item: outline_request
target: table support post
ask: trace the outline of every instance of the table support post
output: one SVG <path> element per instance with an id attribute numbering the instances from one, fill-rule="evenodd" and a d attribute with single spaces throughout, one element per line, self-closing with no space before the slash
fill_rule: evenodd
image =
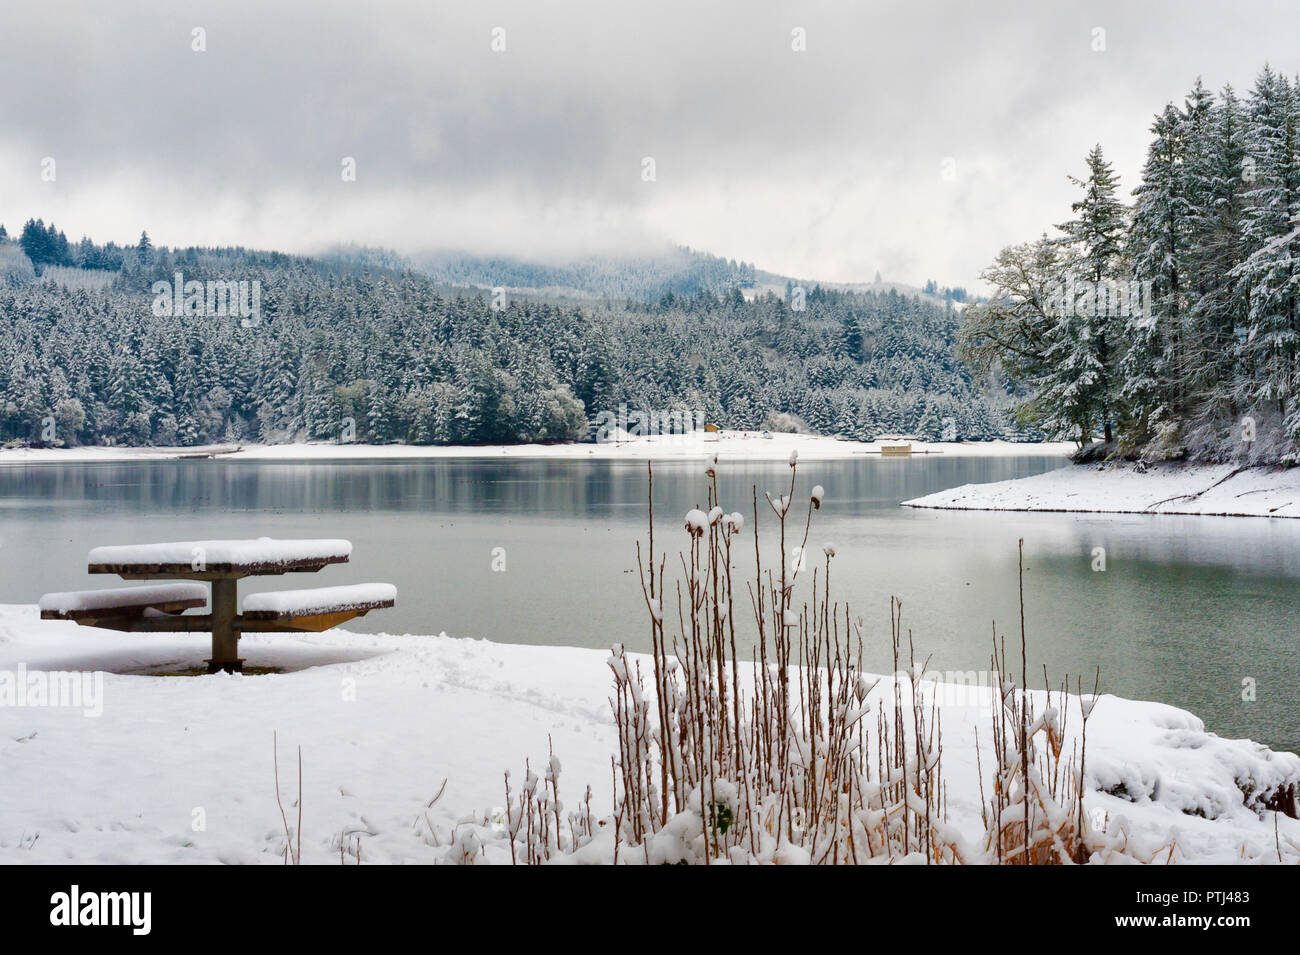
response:
<path id="1" fill-rule="evenodd" d="M 208 662 L 208 673 L 225 672 L 242 672 L 243 660 L 238 658 L 238 633 L 235 628 L 237 596 L 237 581 L 234 577 L 213 579 L 212 584 L 212 657 Z"/>

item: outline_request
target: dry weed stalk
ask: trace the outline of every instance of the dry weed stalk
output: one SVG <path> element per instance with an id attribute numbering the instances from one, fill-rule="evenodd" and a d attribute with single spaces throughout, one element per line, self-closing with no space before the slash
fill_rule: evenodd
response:
<path id="1" fill-rule="evenodd" d="M 780 570 L 764 566 L 760 547 L 758 490 L 751 499 L 753 578 L 744 585 L 756 630 L 752 660 L 739 658 L 734 610 L 739 592 L 733 577 L 747 520 L 738 512 L 725 512 L 719 501 L 716 458 L 708 470 L 707 508 L 694 508 L 684 517 L 689 549 L 679 557 L 683 577 L 674 583 L 676 628 L 667 627 L 667 556 L 655 549 L 652 468 L 649 464 L 650 532 L 647 553 L 637 547 L 638 568 L 649 619 L 652 671 L 648 675 L 616 644 L 608 660 L 615 681 L 610 703 L 619 733 L 618 754 L 611 762 L 616 812 L 593 828 L 589 801 L 561 834 L 557 762 L 552 753 L 544 786 L 530 770 L 518 796 L 507 790 L 512 859 L 529 863 L 547 862 L 560 852 L 586 853 L 591 861 L 638 861 L 648 863 L 863 863 L 867 862 L 1010 863 L 1078 862 L 1086 859 L 1082 807 L 1083 745 L 1062 764 L 1065 708 L 1051 705 L 1036 715 L 1026 687 L 1022 584 L 1022 671 L 1019 691 L 1007 677 L 1005 647 L 994 668 L 1001 676 L 993 722 L 993 791 L 985 806 L 986 845 L 969 843 L 948 823 L 939 704 L 908 636 L 904 671 L 902 603 L 891 599 L 891 641 L 896 677 L 889 694 L 872 695 L 878 682 L 863 673 L 862 623 L 832 599 L 830 581 L 834 547 L 825 545 L 805 601 L 795 602 L 795 584 L 808 573 L 807 541 L 824 493 L 818 486 L 807 497 L 806 513 L 794 513 L 797 464 L 791 455 L 789 489 L 763 498 L 776 520 Z"/>
<path id="2" fill-rule="evenodd" d="M 296 837 L 291 833 L 281 798 L 278 774 L 278 734 L 273 731 L 273 765 L 277 804 L 279 808 L 285 833 L 286 841 L 284 852 L 285 864 L 299 865 L 301 860 L 302 804 L 302 761 L 301 746 L 298 747 L 298 798 L 296 803 L 298 810 Z"/>

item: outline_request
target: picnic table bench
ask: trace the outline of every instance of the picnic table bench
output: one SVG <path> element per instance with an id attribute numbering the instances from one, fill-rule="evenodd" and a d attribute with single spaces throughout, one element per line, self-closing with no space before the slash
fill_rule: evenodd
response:
<path id="1" fill-rule="evenodd" d="M 318 571 L 329 565 L 348 562 L 352 544 L 344 540 L 260 540 L 216 540 L 102 547 L 92 549 L 87 560 L 89 574 L 115 574 L 127 580 L 176 579 L 211 582 L 211 613 L 190 614 L 184 611 L 207 607 L 208 595 L 203 583 L 184 583 L 45 594 L 38 603 L 42 619 L 70 620 L 79 624 L 131 632 L 212 632 L 212 657 L 207 660 L 208 672 L 241 672 L 244 660 L 238 657 L 238 639 L 241 632 L 320 632 L 373 610 L 395 606 L 396 588 L 389 584 L 365 584 L 257 594 L 245 598 L 242 614 L 237 607 L 237 581 L 244 577 Z"/>

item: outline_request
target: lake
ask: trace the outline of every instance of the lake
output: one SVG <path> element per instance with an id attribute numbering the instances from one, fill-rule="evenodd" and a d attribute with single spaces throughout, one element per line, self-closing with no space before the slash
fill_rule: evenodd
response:
<path id="1" fill-rule="evenodd" d="M 987 670 L 994 620 L 1010 646 L 1018 644 L 1017 539 L 1024 537 L 1027 625 L 1032 683 L 1039 686 L 1044 662 L 1054 682 L 1100 670 L 1103 691 L 1185 706 L 1221 736 L 1248 736 L 1277 748 L 1300 750 L 1297 705 L 1300 683 L 1300 521 L 1205 517 L 928 511 L 899 507 L 900 501 L 961 484 L 1026 476 L 1062 465 L 1058 457 L 870 457 L 800 464 L 797 502 L 817 483 L 827 490 L 808 542 L 819 566 L 824 542 L 836 545 L 831 577 L 836 596 L 866 621 L 868 667 L 889 671 L 889 596 L 899 597 L 920 658 L 930 655 L 932 670 Z M 384 580 L 398 585 L 398 606 L 349 623 L 348 629 L 488 638 L 500 642 L 648 649 L 646 612 L 636 574 L 636 542 L 646 530 L 646 465 L 635 461 L 511 460 L 492 459 L 288 461 L 193 460 L 0 467 L 0 603 L 33 603 L 45 591 L 111 586 L 116 581 L 85 574 L 86 552 L 95 545 L 224 537 L 345 537 L 355 544 L 351 563 L 315 574 L 245 581 L 240 592 Z M 703 463 L 691 461 L 655 464 L 656 545 L 676 549 L 686 541 L 680 517 L 707 497 Z M 752 485 L 759 487 L 762 531 L 776 527 L 761 494 L 789 486 L 785 462 L 725 462 L 719 476 L 724 505 L 752 519 Z M 748 581 L 753 552 L 745 548 L 737 565 Z M 1255 680 L 1255 701 L 1242 700 L 1243 680 Z M 1095 570 L 1095 548 L 1105 548 L 1105 570 Z"/>

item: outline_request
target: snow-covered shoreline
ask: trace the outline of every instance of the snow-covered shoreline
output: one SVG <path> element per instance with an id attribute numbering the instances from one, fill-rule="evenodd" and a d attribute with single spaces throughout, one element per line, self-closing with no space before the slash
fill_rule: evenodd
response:
<path id="1" fill-rule="evenodd" d="M 285 832 L 275 799 L 272 733 L 278 734 L 281 794 L 287 808 L 297 797 L 297 746 L 303 747 L 303 862 L 339 863 L 339 846 L 360 843 L 364 863 L 432 863 L 448 861 L 452 832 L 471 828 L 484 846 L 483 862 L 509 862 L 509 847 L 492 811 L 504 802 L 504 771 L 520 776 L 526 758 L 541 766 L 551 744 L 564 766 L 560 797 L 576 806 L 590 783 L 593 813 L 610 809 L 610 757 L 618 742 L 608 703 L 611 680 L 606 651 L 497 644 L 480 640 L 326 632 L 318 635 L 248 634 L 240 643 L 249 666 L 276 665 L 286 672 L 263 675 L 163 676 L 198 666 L 209 649 L 207 635 L 130 635 L 38 620 L 34 606 L 0 606 L 0 676 L 58 671 L 96 671 L 103 675 L 99 717 L 76 707 L 0 706 L 0 863 L 281 863 Z M 1162 862 L 1273 862 L 1300 857 L 1300 821 L 1246 804 L 1246 791 L 1261 799 L 1300 782 L 1300 757 L 1205 732 L 1200 719 L 1173 706 L 1102 696 L 1088 724 L 1088 819 L 1125 834 L 1131 852 Z M 948 808 L 953 825 L 978 834 L 980 798 L 974 734 L 986 746 L 991 690 L 952 685 L 940 695 Z M 893 683 L 885 677 L 871 695 L 888 701 Z"/>
<path id="2" fill-rule="evenodd" d="M 1072 465 L 1029 477 L 985 484 L 969 484 L 903 502 L 907 507 L 965 510 L 989 510 L 1167 514 L 1248 517 L 1300 518 L 1300 469 L 1241 468 L 1230 465 L 1157 465 L 1144 468 L 1130 464 Z"/>
<path id="3" fill-rule="evenodd" d="M 833 460 L 880 453 L 881 441 L 866 443 L 812 435 L 776 434 L 766 438 L 759 432 L 722 432 L 712 436 L 700 431 L 685 435 L 634 437 L 624 441 L 600 443 L 461 446 L 374 445 L 326 443 L 254 444 L 172 448 L 84 447 L 65 449 L 0 449 L 0 466 L 7 465 L 158 460 L 213 456 L 233 460 L 461 459 L 470 458 L 495 458 L 594 460 L 652 460 L 701 459 L 715 453 L 728 460 L 786 460 L 795 449 L 803 460 Z M 1064 456 L 1074 449 L 1070 442 L 1022 443 L 993 441 L 985 442 L 913 442 L 913 452 L 954 456 Z"/>

